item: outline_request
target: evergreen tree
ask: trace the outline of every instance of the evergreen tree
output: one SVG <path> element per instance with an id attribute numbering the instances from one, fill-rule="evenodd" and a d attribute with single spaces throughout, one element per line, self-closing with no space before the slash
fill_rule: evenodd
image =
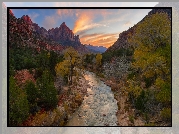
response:
<path id="1" fill-rule="evenodd" d="M 15 79 L 11 76 L 9 80 L 9 125 L 12 126 L 17 126 L 19 125 L 28 117 L 29 113 L 29 107 L 26 93 L 25 91 L 21 89 L 17 86 L 16 85 Z"/>
<path id="2" fill-rule="evenodd" d="M 58 102 L 57 95 L 57 91 L 54 86 L 53 77 L 49 72 L 50 71 L 45 70 L 43 73 L 43 75 L 39 78 L 37 80 L 37 87 L 39 91 L 38 94 L 38 105 L 48 110 L 56 107 Z"/>

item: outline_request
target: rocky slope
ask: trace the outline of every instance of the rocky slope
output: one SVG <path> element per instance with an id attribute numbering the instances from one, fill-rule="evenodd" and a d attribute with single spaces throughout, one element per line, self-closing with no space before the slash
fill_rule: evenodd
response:
<path id="1" fill-rule="evenodd" d="M 115 50 L 117 50 L 121 48 L 125 48 L 126 49 L 132 46 L 133 45 L 128 42 L 128 38 L 134 34 L 135 34 L 135 29 L 137 26 L 139 24 L 147 17 L 150 15 L 154 14 L 158 12 L 159 13 L 163 12 L 167 14 L 168 14 L 169 18 L 171 18 L 171 11 L 173 10 L 169 9 L 161 9 L 163 8 L 155 9 L 157 8 L 153 9 L 148 13 L 149 14 L 145 16 L 142 20 L 132 27 L 127 30 L 122 32 L 122 33 L 119 34 L 119 37 L 115 43 L 105 51 L 107 52 L 111 52 Z"/>

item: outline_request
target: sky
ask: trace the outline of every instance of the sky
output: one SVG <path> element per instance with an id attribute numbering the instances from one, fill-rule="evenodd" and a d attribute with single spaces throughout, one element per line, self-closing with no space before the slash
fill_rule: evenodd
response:
<path id="1" fill-rule="evenodd" d="M 28 2 L 3 2 L 8 7 L 62 7 L 60 6 L 67 7 L 106 7 L 118 7 L 118 9 L 79 9 L 12 9 L 14 14 L 18 19 L 24 15 L 29 15 L 32 21 L 37 24 L 41 27 L 43 27 L 48 30 L 52 28 L 60 27 L 61 23 L 65 22 L 68 27 L 73 31 L 75 35 L 79 35 L 82 44 L 90 44 L 96 46 L 103 46 L 108 47 L 114 44 L 118 37 L 120 33 L 128 29 L 133 26 L 145 17 L 151 9 L 120 9 L 120 7 L 154 7 L 158 2 L 130 2 L 101 2 L 103 3 L 98 2 L 94 3 L 90 2 L 42 2 Z"/>

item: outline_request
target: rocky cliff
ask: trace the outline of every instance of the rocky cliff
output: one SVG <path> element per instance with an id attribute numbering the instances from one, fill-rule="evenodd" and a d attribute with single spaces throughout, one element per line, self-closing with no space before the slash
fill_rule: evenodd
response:
<path id="1" fill-rule="evenodd" d="M 39 51 L 42 49 L 48 50 L 52 50 L 59 53 L 66 48 L 62 46 L 62 45 L 46 38 L 41 34 L 40 34 L 33 28 L 34 24 L 31 20 L 29 16 L 25 15 L 20 18 L 16 18 L 10 9 L 9 11 L 9 47 L 16 47 L 25 46 L 32 47 L 38 50 Z M 39 29 L 37 24 L 36 27 L 38 29 Z"/>
<path id="2" fill-rule="evenodd" d="M 79 35 L 74 35 L 73 31 L 68 28 L 65 23 L 64 21 L 60 26 L 59 28 L 55 28 L 55 29 L 53 28 L 48 30 L 49 36 L 49 37 L 58 42 L 60 42 L 58 41 L 62 42 L 69 40 L 67 41 L 73 41 L 77 43 L 80 43 Z"/>
<path id="3" fill-rule="evenodd" d="M 81 44 L 79 37 L 79 35 L 74 35 L 73 31 L 68 28 L 64 21 L 60 26 L 60 27 L 49 29 L 48 32 L 45 28 L 41 27 L 37 24 L 32 22 L 31 18 L 27 15 L 24 15 L 20 18 L 16 18 L 11 10 L 9 10 L 9 47 L 11 47 L 14 45 L 34 47 L 40 51 L 40 49 L 52 50 L 57 52 L 59 53 L 66 48 L 70 46 L 74 47 L 77 50 L 81 53 L 88 53 L 89 51 L 85 46 Z"/>

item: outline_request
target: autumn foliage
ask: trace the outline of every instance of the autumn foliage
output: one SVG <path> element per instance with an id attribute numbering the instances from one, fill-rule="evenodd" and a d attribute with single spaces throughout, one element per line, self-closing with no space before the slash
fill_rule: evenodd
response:
<path id="1" fill-rule="evenodd" d="M 128 88 L 130 97 L 136 107 L 144 112 L 150 112 L 150 109 L 153 113 L 153 109 L 149 108 L 152 106 L 151 103 L 162 104 L 162 117 L 165 110 L 168 113 L 164 115 L 167 116 L 171 111 L 171 104 L 170 106 L 171 98 L 171 22 L 166 13 L 157 13 L 146 18 L 140 23 L 136 29 L 136 33 L 131 37 L 130 42 L 134 44 L 134 54 L 133 56 L 134 60 L 132 64 L 133 74 L 132 78 L 128 79 L 128 83 L 129 87 Z"/>

